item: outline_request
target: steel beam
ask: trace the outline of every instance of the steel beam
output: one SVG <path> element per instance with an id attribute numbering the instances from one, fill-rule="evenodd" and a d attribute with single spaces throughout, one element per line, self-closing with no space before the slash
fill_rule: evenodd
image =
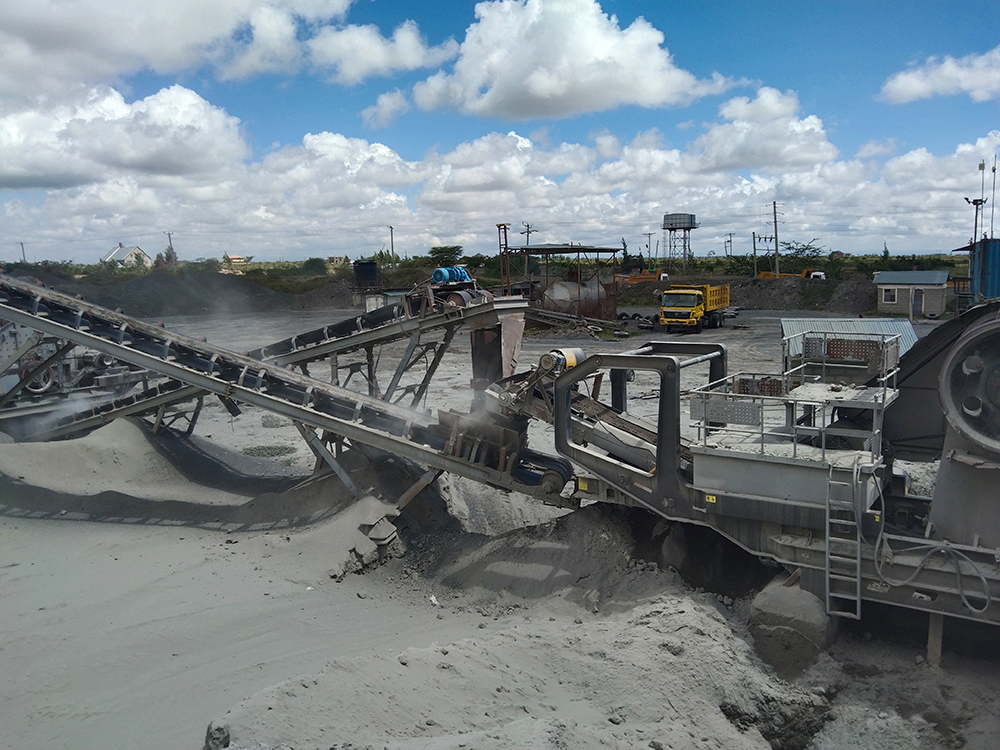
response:
<path id="1" fill-rule="evenodd" d="M 142 367 L 223 397 L 247 403 L 303 423 L 410 460 L 491 485 L 534 494 L 545 493 L 540 488 L 514 481 L 507 466 L 496 469 L 446 454 L 424 442 L 436 437 L 432 429 L 436 424 L 429 415 L 335 386 L 183 336 L 63 295 L 0 276 L 0 314 L 5 318 L 64 340 L 103 351 L 124 362 Z"/>

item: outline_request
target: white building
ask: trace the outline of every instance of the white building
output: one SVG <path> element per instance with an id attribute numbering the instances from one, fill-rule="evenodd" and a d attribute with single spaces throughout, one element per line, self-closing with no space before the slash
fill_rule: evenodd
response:
<path id="1" fill-rule="evenodd" d="M 138 246 L 126 247 L 120 242 L 112 251 L 102 258 L 102 263 L 112 263 L 117 266 L 132 268 L 137 267 L 151 268 L 153 265 L 153 260 L 143 251 Z"/>

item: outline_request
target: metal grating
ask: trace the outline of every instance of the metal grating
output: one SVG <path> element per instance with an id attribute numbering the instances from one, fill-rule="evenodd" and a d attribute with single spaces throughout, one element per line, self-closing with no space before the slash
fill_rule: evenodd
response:
<path id="1" fill-rule="evenodd" d="M 786 338 L 810 332 L 821 333 L 829 333 L 845 336 L 857 334 L 879 334 L 900 335 L 900 356 L 917 343 L 917 336 L 910 322 L 906 319 L 872 318 L 782 318 L 781 323 L 782 336 Z M 802 353 L 795 341 L 791 341 L 792 349 L 787 353 L 791 356 L 797 356 Z M 812 352 L 807 352 L 807 356 L 812 356 Z"/>
<path id="2" fill-rule="evenodd" d="M 754 395 L 778 397 L 784 395 L 784 384 L 781 378 L 769 377 L 762 378 L 737 378 L 735 382 L 735 393 L 742 395 Z"/>
<path id="3" fill-rule="evenodd" d="M 743 401 L 734 401 L 721 397 L 710 397 L 706 399 L 695 400 L 691 402 L 691 420 L 709 423 L 737 424 L 759 426 L 763 423 L 763 405 L 757 402 Z"/>

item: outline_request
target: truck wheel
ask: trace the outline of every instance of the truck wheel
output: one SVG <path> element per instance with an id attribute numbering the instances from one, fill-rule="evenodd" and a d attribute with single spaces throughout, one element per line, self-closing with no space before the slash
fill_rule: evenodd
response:
<path id="1" fill-rule="evenodd" d="M 704 318 L 700 318 L 696 323 L 694 333 L 701 333 L 704 327 Z"/>

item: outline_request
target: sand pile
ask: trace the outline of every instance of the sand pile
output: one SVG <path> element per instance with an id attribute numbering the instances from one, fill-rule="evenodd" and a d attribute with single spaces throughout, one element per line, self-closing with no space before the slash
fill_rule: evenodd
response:
<path id="1" fill-rule="evenodd" d="M 169 501 L 183 497 L 190 502 L 208 505 L 232 505 L 246 502 L 248 494 L 236 493 L 191 483 L 186 475 L 152 447 L 147 439 L 147 431 L 131 420 L 117 420 L 81 439 L 46 443 L 8 444 L 0 447 L 0 473 L 18 482 L 24 482 L 40 489 L 71 496 L 97 496 L 103 493 L 112 493 L 153 501 Z M 16 501 L 16 492 L 4 498 L 8 501 Z"/>
<path id="2" fill-rule="evenodd" d="M 395 509 L 370 494 L 356 501 L 331 473 L 310 478 L 268 461 L 256 460 L 214 447 L 211 453 L 172 433 L 153 435 L 145 423 L 123 418 L 77 440 L 35 444 L 4 443 L 0 448 L 0 510 L 7 515 L 170 526 L 194 526 L 231 532 L 269 531 L 316 525 L 301 537 L 294 558 L 319 561 L 315 576 L 336 578 L 376 563 L 381 555 L 401 552 L 397 542 L 379 550 L 380 533 L 371 531 L 383 518 L 382 530 L 399 515 Z M 364 467 L 355 470 L 355 479 L 366 488 L 394 481 L 395 472 Z M 425 511 L 436 502 L 430 491 L 412 506 L 414 511 Z M 244 537 L 248 550 L 263 544 Z M 411 525 L 425 521 L 412 515 L 404 521 Z M 271 556 L 271 551 L 261 549 L 257 552 Z"/>
<path id="3" fill-rule="evenodd" d="M 294 678 L 248 698 L 216 723 L 229 725 L 234 748 L 304 747 L 411 748 L 686 747 L 802 748 L 822 725 L 829 710 L 826 698 L 779 682 L 760 670 L 750 649 L 719 613 L 676 596 L 662 596 L 626 613 L 587 623 L 528 618 L 501 632 L 489 632 L 453 643 L 357 659 L 337 659 L 318 673 Z"/>
<path id="4" fill-rule="evenodd" d="M 613 507 L 593 505 L 553 521 L 488 539 L 467 535 L 446 548 L 448 553 L 427 569 L 432 578 L 462 597 L 507 605 L 527 605 L 534 601 L 564 599 L 592 613 L 611 608 L 623 609 L 646 597 L 659 593 L 665 585 L 676 586 L 676 579 L 659 572 L 654 564 L 647 564 L 634 557 L 635 542 L 623 512 Z"/>
<path id="5" fill-rule="evenodd" d="M 567 514 L 567 510 L 545 505 L 536 499 L 517 492 L 499 490 L 456 475 L 443 474 L 438 481 L 438 486 L 447 506 L 448 513 L 460 523 L 463 530 L 477 535 L 494 536 L 546 522 Z"/>
<path id="6" fill-rule="evenodd" d="M 458 538 L 450 546 L 439 539 L 395 562 L 399 584 L 419 589 L 443 617 L 473 613 L 483 617 L 474 637 L 358 658 L 338 658 L 316 673 L 290 679 L 247 698 L 212 725 L 218 736 L 227 725 L 234 748 L 361 748 L 698 747 L 803 748 L 823 725 L 830 707 L 822 695 L 778 681 L 756 658 L 733 611 L 710 596 L 693 597 L 675 575 L 633 559 L 629 529 L 615 511 L 589 508 L 547 524 L 489 540 Z M 419 581 L 414 573 L 421 566 L 430 568 Z"/>

